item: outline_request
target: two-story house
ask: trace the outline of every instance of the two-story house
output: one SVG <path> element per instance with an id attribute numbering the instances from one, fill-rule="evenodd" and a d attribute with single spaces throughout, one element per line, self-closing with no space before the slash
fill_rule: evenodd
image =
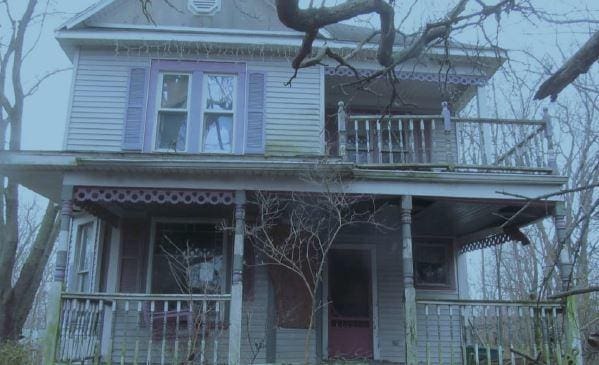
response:
<path id="1" fill-rule="evenodd" d="M 402 102 L 387 108 L 391 88 L 385 77 L 373 82 L 368 93 L 342 87 L 356 78 L 348 68 L 322 65 L 302 69 L 288 86 L 293 71 L 289 64 L 304 36 L 283 26 L 270 3 L 260 0 L 188 0 L 152 1 L 151 23 L 136 0 L 104 0 L 60 26 L 55 36 L 74 65 L 63 151 L 3 152 L 0 156 L 2 171 L 28 188 L 62 205 L 61 228 L 56 254 L 54 296 L 50 299 L 46 363 L 195 364 L 301 363 L 305 360 L 362 359 L 410 364 L 523 363 L 523 353 L 558 363 L 568 348 L 561 335 L 562 305 L 552 302 L 498 302 L 469 300 L 465 252 L 513 241 L 528 243 L 518 228 L 554 214 L 559 234 L 564 233 L 559 196 L 532 202 L 527 199 L 558 191 L 566 180 L 556 172 L 549 116 L 535 120 L 508 120 L 491 118 L 484 87 L 507 55 L 462 44 L 450 44 L 451 69 L 443 68 L 444 49 L 434 48 L 395 70 Z M 341 234 L 332 250 L 320 294 L 325 304 L 312 330 L 281 314 L 281 308 L 292 310 L 294 285 L 288 285 L 262 265 L 245 236 L 244 222 L 257 219 L 245 203 L 257 192 L 319 192 L 319 186 L 301 177 L 316 166 L 323 171 L 340 171 L 345 175 L 344 193 L 373 196 L 389 205 L 387 212 L 399 228 L 391 231 L 352 230 Z M 346 55 L 371 31 L 357 26 L 338 24 L 323 28 L 314 44 L 316 48 L 325 44 Z M 177 250 L 189 252 L 190 293 L 183 291 L 170 259 Z M 361 76 L 368 76 L 377 68 L 374 42 L 356 53 L 352 61 Z M 463 107 L 477 101 L 477 115 L 459 117 Z M 411 38 L 398 35 L 395 47 L 400 50 Z M 306 331 L 313 331 L 306 347 Z"/>

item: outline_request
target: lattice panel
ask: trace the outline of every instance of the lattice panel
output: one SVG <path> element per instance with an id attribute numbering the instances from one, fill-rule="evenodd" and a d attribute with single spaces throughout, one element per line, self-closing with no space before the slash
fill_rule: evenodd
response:
<path id="1" fill-rule="evenodd" d="M 234 201 L 234 196 L 233 192 L 198 190 L 172 189 L 141 189 L 119 188 L 89 187 L 76 187 L 74 193 L 74 198 L 75 202 L 108 202 L 131 203 L 142 203 L 204 205 L 231 205 Z"/>
<path id="2" fill-rule="evenodd" d="M 460 254 L 499 245 L 509 241 L 513 240 L 509 235 L 505 233 L 500 233 L 502 234 L 497 234 L 485 237 L 485 238 L 468 243 L 462 246 L 458 252 Z"/>

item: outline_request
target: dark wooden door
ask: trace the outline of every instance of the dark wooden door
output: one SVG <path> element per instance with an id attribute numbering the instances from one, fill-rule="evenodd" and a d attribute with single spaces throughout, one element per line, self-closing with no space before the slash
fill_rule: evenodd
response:
<path id="1" fill-rule="evenodd" d="M 372 301 L 371 264 L 370 251 L 366 250 L 349 249 L 347 250 L 332 250 L 329 259 L 329 347 L 329 357 L 349 359 L 372 358 L 373 354 L 372 321 Z"/>

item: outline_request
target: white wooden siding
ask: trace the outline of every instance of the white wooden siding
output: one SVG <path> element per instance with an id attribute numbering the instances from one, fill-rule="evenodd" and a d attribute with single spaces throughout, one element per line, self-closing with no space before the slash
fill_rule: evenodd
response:
<path id="1" fill-rule="evenodd" d="M 278 328 L 276 335 L 276 363 L 287 364 L 304 364 L 306 338 L 308 329 L 296 329 Z M 312 351 L 308 358 L 308 363 L 314 363 L 316 355 L 315 346 L 315 340 L 316 336 L 314 330 L 312 330 L 308 347 Z"/>
<path id="2" fill-rule="evenodd" d="M 120 151 L 122 147 L 122 139 L 124 116 L 127 99 L 128 80 L 131 67 L 149 67 L 150 58 L 138 55 L 116 54 L 113 49 L 81 49 L 75 76 L 70 115 L 67 126 L 66 145 L 66 150 L 115 151 Z"/>
<path id="3" fill-rule="evenodd" d="M 81 49 L 75 75 L 70 116 L 68 121 L 65 146 L 67 150 L 106 151 L 120 151 L 122 147 L 124 116 L 126 106 L 129 71 L 134 67 L 149 67 L 154 55 L 135 52 L 128 54 L 122 50 L 118 53 L 112 48 L 101 49 Z M 284 85 L 292 75 L 292 70 L 288 61 L 279 59 L 266 59 L 261 61 L 247 60 L 248 72 L 258 71 L 266 73 L 265 128 L 266 154 L 288 156 L 322 154 L 324 149 L 322 110 L 323 91 L 321 70 L 316 67 L 300 71 L 298 76 L 289 87 Z M 169 56 L 161 55 L 162 59 Z"/>

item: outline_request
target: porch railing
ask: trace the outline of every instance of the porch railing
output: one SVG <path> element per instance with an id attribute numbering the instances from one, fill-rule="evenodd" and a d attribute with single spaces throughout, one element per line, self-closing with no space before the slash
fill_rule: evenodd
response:
<path id="1" fill-rule="evenodd" d="M 452 117 L 444 103 L 441 115 L 347 115 L 341 102 L 338 113 L 338 147 L 340 158 L 362 165 L 378 165 L 431 168 L 449 168 L 461 170 L 484 170 L 521 171 L 537 173 L 551 173 L 555 167 L 555 157 L 549 116 L 546 112 L 542 120 L 499 119 L 487 118 L 458 118 Z"/>
<path id="2" fill-rule="evenodd" d="M 417 303 L 420 362 L 428 364 L 501 365 L 531 364 L 539 360 L 546 364 L 566 364 L 565 359 L 564 346 L 562 342 L 563 336 L 562 304 L 555 302 L 523 302 L 501 301 L 451 300 L 444 301 L 434 300 L 421 300 Z"/>
<path id="3" fill-rule="evenodd" d="M 227 308 L 231 295 L 112 294 L 96 293 L 89 294 L 65 293 L 62 297 L 58 347 L 56 351 L 57 362 L 76 363 L 166 364 L 179 364 L 187 361 L 200 364 L 221 364 L 227 362 L 228 342 L 228 333 Z"/>

